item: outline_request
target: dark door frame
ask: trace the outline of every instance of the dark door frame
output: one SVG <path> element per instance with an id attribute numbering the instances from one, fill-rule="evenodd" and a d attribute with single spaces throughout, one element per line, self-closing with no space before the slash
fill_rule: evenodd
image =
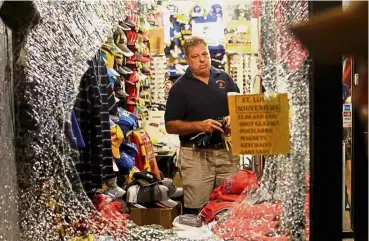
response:
<path id="1" fill-rule="evenodd" d="M 355 84 L 355 77 L 353 77 L 352 92 L 353 107 L 352 144 L 352 203 L 351 207 L 352 217 L 353 236 L 355 241 L 367 241 L 368 240 L 368 161 L 367 144 L 364 135 L 368 135 L 367 123 L 360 122 L 355 95 L 358 88 L 362 88 L 361 82 L 369 80 L 359 75 L 358 77 L 359 81 L 358 85 Z M 353 60 L 353 75 L 359 74 L 359 65 L 354 57 Z"/>
<path id="2" fill-rule="evenodd" d="M 341 240 L 342 238 L 342 163 L 342 133 L 343 129 L 342 122 L 342 59 L 338 58 L 329 64 L 321 62 L 314 56 L 314 52 L 311 52 L 310 85 L 310 188 L 310 241 Z M 342 5 L 342 1 L 309 1 L 310 15 L 312 16 L 319 12 Z"/>

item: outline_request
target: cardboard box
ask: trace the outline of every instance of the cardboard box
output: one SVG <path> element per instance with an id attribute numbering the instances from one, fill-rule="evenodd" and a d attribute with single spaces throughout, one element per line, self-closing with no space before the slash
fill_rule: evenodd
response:
<path id="1" fill-rule="evenodd" d="M 136 224 L 140 226 L 147 225 L 155 224 L 160 225 L 166 229 L 168 229 L 172 228 L 172 223 L 176 217 L 180 215 L 180 210 L 178 206 L 174 208 L 146 208 L 148 209 L 137 208 L 131 207 L 130 210 L 131 211 L 130 216 L 132 221 Z"/>

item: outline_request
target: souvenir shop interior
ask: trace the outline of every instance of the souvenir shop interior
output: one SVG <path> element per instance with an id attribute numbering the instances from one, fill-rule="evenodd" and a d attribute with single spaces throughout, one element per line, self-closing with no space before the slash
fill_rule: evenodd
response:
<path id="1" fill-rule="evenodd" d="M 28 5 L 4 5 L 0 14 L 4 22 L 13 27 L 13 48 L 23 41 L 24 45 L 14 51 L 13 79 L 15 115 L 15 152 L 11 155 L 17 159 L 17 192 L 10 192 L 8 204 L 19 197 L 17 219 L 0 224 L 0 228 L 13 231 L 4 234 L 5 240 L 66 240 L 70 241 L 95 240 L 261 240 L 266 241 L 309 240 L 310 225 L 309 214 L 309 112 L 309 74 L 308 53 L 294 38 L 286 26 L 309 18 L 309 1 L 274 1 L 246 0 L 242 1 L 172 0 L 127 0 L 106 2 L 92 1 L 81 2 L 57 1 L 50 3 L 36 1 Z M 239 155 L 239 170 L 218 184 L 197 214 L 187 213 L 184 204 L 184 190 L 179 165 L 180 141 L 178 135 L 168 134 L 165 127 L 166 104 L 171 87 L 186 71 L 188 67 L 183 48 L 184 41 L 189 36 L 200 36 L 207 41 L 212 66 L 229 74 L 242 94 L 289 93 L 290 155 L 261 156 L 257 155 Z M 27 21 L 12 24 L 4 10 L 6 6 L 8 11 L 17 8 L 22 10 L 31 9 Z M 351 185 L 346 178 L 345 197 L 345 218 L 344 229 L 351 231 L 350 211 Z M 347 117 L 343 152 L 347 153 L 344 166 L 347 172 L 351 172 L 349 148 L 350 136 L 350 121 Z M 344 107 L 348 108 L 351 79 L 351 71 L 344 80 Z M 346 58 L 344 64 L 346 73 L 351 65 Z M 3 25 L 2 31 L 10 33 Z"/>

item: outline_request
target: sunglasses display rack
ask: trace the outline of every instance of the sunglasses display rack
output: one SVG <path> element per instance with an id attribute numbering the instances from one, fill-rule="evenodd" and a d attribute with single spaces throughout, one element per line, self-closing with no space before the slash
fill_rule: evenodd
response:
<path id="1" fill-rule="evenodd" d="M 246 94 L 251 93 L 252 88 L 253 89 L 255 78 L 259 73 L 258 67 L 257 66 L 258 56 L 254 54 L 237 54 L 235 55 L 228 55 L 229 71 L 230 76 L 232 77 L 237 84 L 242 94 Z"/>
<path id="2" fill-rule="evenodd" d="M 257 62 L 258 60 L 258 56 L 254 54 L 245 54 L 244 57 L 244 82 L 243 84 L 245 89 L 245 93 L 251 94 L 254 87 L 256 76 L 259 74 Z"/>
<path id="3" fill-rule="evenodd" d="M 152 73 L 151 80 L 151 92 L 152 102 L 155 103 L 162 104 L 166 104 L 166 100 L 167 94 L 165 90 L 165 83 L 167 79 L 168 74 L 166 58 L 164 55 L 155 55 L 152 59 L 150 68 Z"/>
<path id="4" fill-rule="evenodd" d="M 244 92 L 243 84 L 244 82 L 244 73 L 243 75 L 244 69 L 244 60 L 243 55 L 231 55 L 229 56 L 228 57 L 229 69 L 229 73 L 233 80 L 236 82 L 239 87 L 241 94 L 245 93 Z"/>

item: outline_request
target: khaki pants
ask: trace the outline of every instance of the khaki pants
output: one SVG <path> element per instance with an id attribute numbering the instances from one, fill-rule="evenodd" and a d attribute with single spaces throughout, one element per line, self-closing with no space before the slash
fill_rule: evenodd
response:
<path id="1" fill-rule="evenodd" d="M 182 179 L 184 194 L 184 206 L 187 208 L 201 208 L 209 199 L 211 193 L 216 186 L 220 185 L 222 179 L 238 171 L 239 161 L 238 156 L 234 156 L 225 149 L 217 150 L 192 148 L 190 147 L 181 147 L 179 157 L 179 166 Z"/>

